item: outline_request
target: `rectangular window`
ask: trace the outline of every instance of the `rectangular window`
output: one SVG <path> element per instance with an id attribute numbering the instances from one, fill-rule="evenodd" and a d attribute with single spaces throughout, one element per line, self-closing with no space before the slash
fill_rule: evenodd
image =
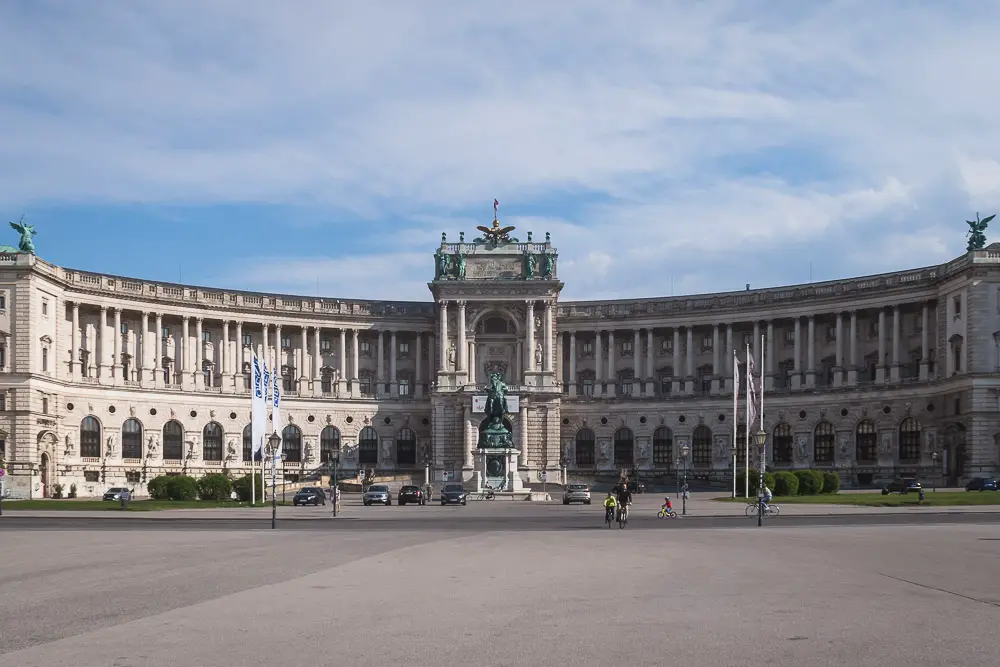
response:
<path id="1" fill-rule="evenodd" d="M 85 482 L 91 483 L 95 483 L 99 482 L 100 478 L 100 471 L 85 471 L 84 476 Z"/>
<path id="2" fill-rule="evenodd" d="M 323 394 L 328 394 L 332 393 L 332 377 L 328 374 L 324 374 L 321 380 L 321 390 Z"/>
<path id="3" fill-rule="evenodd" d="M 742 335 L 742 343 L 744 350 L 749 346 L 753 347 L 753 333 L 747 333 Z"/>
<path id="4" fill-rule="evenodd" d="M 363 340 L 364 341 L 359 341 L 359 349 L 360 353 L 368 355 L 372 354 L 371 353 L 371 342 Z"/>
<path id="5" fill-rule="evenodd" d="M 632 355 L 634 351 L 633 348 L 633 341 L 622 341 L 622 355 L 627 356 Z"/>
<path id="6" fill-rule="evenodd" d="M 628 379 L 624 379 L 620 382 L 619 389 L 622 396 L 632 396 L 634 386 L 632 380 Z"/>
<path id="7" fill-rule="evenodd" d="M 323 338 L 320 342 L 320 350 L 323 352 L 330 352 L 332 348 L 332 344 L 331 339 L 327 338 Z"/>
<path id="8" fill-rule="evenodd" d="M 6 367 L 6 351 L 5 347 L 0 347 L 0 368 Z"/>
<path id="9" fill-rule="evenodd" d="M 711 351 L 714 347 L 713 343 L 714 343 L 713 337 L 709 336 L 704 336 L 703 338 L 701 347 L 702 351 Z"/>
<path id="10" fill-rule="evenodd" d="M 409 342 L 399 342 L 399 355 L 407 355 L 409 352 Z"/>
<path id="11" fill-rule="evenodd" d="M 588 356 L 593 354 L 593 341 L 585 341 L 581 343 L 581 349 L 583 354 Z"/>
<path id="12" fill-rule="evenodd" d="M 371 396 L 371 382 L 370 378 L 362 378 L 359 380 L 360 386 L 360 394 L 364 396 Z"/>
<path id="13" fill-rule="evenodd" d="M 41 357 L 42 365 L 42 372 L 48 372 L 48 348 L 42 348 L 42 359 Z"/>
<path id="14" fill-rule="evenodd" d="M 288 392 L 293 391 L 294 384 L 293 375 L 291 374 L 287 374 L 282 377 L 283 391 Z"/>
<path id="15" fill-rule="evenodd" d="M 170 331 L 169 327 L 163 327 L 161 331 L 161 337 L 164 341 L 170 337 Z"/>
<path id="16" fill-rule="evenodd" d="M 671 379 L 667 376 L 660 376 L 660 391 L 662 395 L 669 395 L 671 392 Z"/>
<path id="17" fill-rule="evenodd" d="M 42 315 L 47 317 L 48 313 L 48 300 L 43 298 L 42 303 Z"/>
<path id="18" fill-rule="evenodd" d="M 120 333 L 124 335 L 128 334 L 128 324 L 124 322 L 121 323 L 121 328 Z"/>
<path id="19" fill-rule="evenodd" d="M 876 338 L 879 334 L 879 328 L 877 320 L 873 320 L 869 322 L 869 338 Z"/>
<path id="20" fill-rule="evenodd" d="M 6 297 L 4 294 L 0 294 L 0 310 L 6 310 Z"/>
<path id="21" fill-rule="evenodd" d="M 49 410 L 49 406 L 48 397 L 42 397 L 42 413 L 44 414 L 48 414 Z"/>
<path id="22" fill-rule="evenodd" d="M 594 380 L 590 379 L 584 379 L 582 385 L 582 395 L 592 397 L 594 394 Z"/>
<path id="23" fill-rule="evenodd" d="M 673 342 L 672 338 L 665 338 L 661 340 L 661 352 L 664 354 L 672 354 L 673 350 Z"/>
<path id="24" fill-rule="evenodd" d="M 836 326 L 828 326 L 826 332 L 826 337 L 827 341 L 836 341 Z"/>
<path id="25" fill-rule="evenodd" d="M 126 471 L 125 475 L 127 483 L 132 484 L 139 484 L 141 479 L 141 471 Z"/>
<path id="26" fill-rule="evenodd" d="M 203 329 L 201 338 L 202 342 L 211 342 L 212 340 L 212 336 L 210 331 L 204 331 Z"/>
<path id="27" fill-rule="evenodd" d="M 410 396 L 410 388 L 409 381 L 405 379 L 401 379 L 398 383 L 398 390 L 399 396 Z"/>
<path id="28" fill-rule="evenodd" d="M 281 336 L 281 349 L 291 349 L 291 336 Z"/>
<path id="29" fill-rule="evenodd" d="M 956 295 L 958 296 L 953 297 L 953 301 L 954 319 L 960 319 L 962 314 L 962 299 L 961 295 Z"/>
<path id="30" fill-rule="evenodd" d="M 790 346 L 794 345 L 795 341 L 794 330 L 789 329 L 783 331 L 783 340 L 785 346 Z"/>
<path id="31" fill-rule="evenodd" d="M 252 347 L 253 341 L 251 333 L 243 333 L 243 343 L 244 347 Z"/>
<path id="32" fill-rule="evenodd" d="M 4 395 L 0 395 L 0 412 L 5 411 L 6 411 L 6 402 L 5 397 Z"/>

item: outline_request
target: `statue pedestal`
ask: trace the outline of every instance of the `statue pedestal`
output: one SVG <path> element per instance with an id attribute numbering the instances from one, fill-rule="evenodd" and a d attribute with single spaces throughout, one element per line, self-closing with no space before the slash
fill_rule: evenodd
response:
<path id="1" fill-rule="evenodd" d="M 492 449 L 480 449 L 476 450 L 475 478 L 478 492 L 487 484 L 494 488 L 502 487 L 503 492 L 517 492 L 523 490 L 523 483 L 518 472 L 517 459 L 520 451 L 514 448 Z"/>

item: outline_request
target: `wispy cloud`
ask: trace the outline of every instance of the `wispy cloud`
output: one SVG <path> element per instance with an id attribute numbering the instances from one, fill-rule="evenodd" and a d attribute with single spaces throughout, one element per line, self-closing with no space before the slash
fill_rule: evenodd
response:
<path id="1" fill-rule="evenodd" d="M 178 2 L 3 3 L 0 10 L 0 124 L 8 130 L 0 147 L 0 206 L 14 210 L 57 205 L 104 211 L 127 205 L 205 207 L 260 204 L 309 214 L 269 225 L 283 235 L 281 271 L 247 277 L 244 266 L 260 253 L 233 244 L 193 279 L 274 290 L 330 293 L 377 298 L 425 298 L 432 253 L 442 230 L 454 235 L 489 220 L 492 197 L 501 199 L 504 219 L 540 234 L 550 230 L 561 253 L 560 270 L 569 299 L 630 296 L 720 289 L 807 279 L 810 261 L 824 278 L 946 260 L 964 249 L 964 219 L 1000 208 L 1000 128 L 993 117 L 1000 101 L 1000 47 L 992 40 L 1000 9 L 986 3 L 831 2 L 575 3 L 501 2 L 342 3 Z"/>

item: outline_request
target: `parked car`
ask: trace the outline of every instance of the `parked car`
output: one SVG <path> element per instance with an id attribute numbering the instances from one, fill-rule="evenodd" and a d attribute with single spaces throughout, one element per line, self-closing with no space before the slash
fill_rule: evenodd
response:
<path id="1" fill-rule="evenodd" d="M 584 484 L 569 484 L 566 489 L 563 495 L 563 504 L 568 505 L 574 502 L 581 502 L 587 505 L 591 505 L 591 493 L 589 487 Z"/>
<path id="2" fill-rule="evenodd" d="M 391 506 L 391 497 L 388 485 L 370 485 L 363 495 L 363 505 L 368 506 L 374 504 L 383 504 L 387 506 Z"/>
<path id="3" fill-rule="evenodd" d="M 326 495 L 324 491 L 317 487 L 303 487 L 294 495 L 292 501 L 294 506 L 311 504 L 314 505 L 326 505 Z"/>
<path id="4" fill-rule="evenodd" d="M 919 481 L 914 478 L 897 478 L 883 488 L 883 494 L 896 493 L 906 494 L 910 492 L 919 492 L 922 487 Z"/>
<path id="5" fill-rule="evenodd" d="M 131 494 L 129 489 L 124 487 L 113 487 L 104 493 L 103 498 L 104 501 L 121 501 L 123 494 L 126 500 L 130 499 Z"/>
<path id="6" fill-rule="evenodd" d="M 965 489 L 967 491 L 985 491 L 987 490 L 998 491 L 998 484 L 996 479 L 992 477 L 974 477 L 966 484 Z"/>
<path id="7" fill-rule="evenodd" d="M 450 504 L 456 504 L 467 505 L 468 494 L 461 484 L 447 484 L 442 490 L 440 494 L 440 502 L 442 506 Z"/>
<path id="8" fill-rule="evenodd" d="M 413 503 L 420 505 L 426 504 L 423 491 L 417 485 L 405 485 L 400 488 L 397 497 L 397 503 L 401 506 Z"/>

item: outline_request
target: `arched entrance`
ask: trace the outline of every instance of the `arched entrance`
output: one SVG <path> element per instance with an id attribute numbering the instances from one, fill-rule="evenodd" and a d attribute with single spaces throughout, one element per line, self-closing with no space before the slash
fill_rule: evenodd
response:
<path id="1" fill-rule="evenodd" d="M 45 498 L 49 497 L 49 490 L 50 470 L 51 459 L 48 453 L 42 453 L 40 459 L 41 490 L 41 497 Z"/>
<path id="2" fill-rule="evenodd" d="M 947 481 L 950 486 L 957 485 L 965 473 L 966 454 L 966 427 L 960 423 L 953 423 L 946 427 L 943 433 L 943 447 L 945 460 Z"/>

